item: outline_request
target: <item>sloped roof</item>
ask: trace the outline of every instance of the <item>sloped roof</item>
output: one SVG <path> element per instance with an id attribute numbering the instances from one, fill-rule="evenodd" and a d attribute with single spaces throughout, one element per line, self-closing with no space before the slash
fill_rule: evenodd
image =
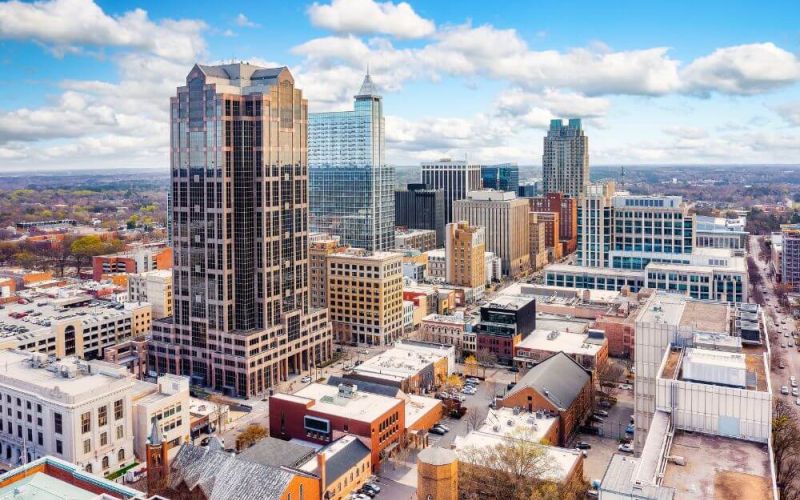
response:
<path id="1" fill-rule="evenodd" d="M 309 446 L 304 445 L 271 437 L 266 437 L 240 453 L 238 459 L 260 464 L 274 466 L 285 466 L 294 467 L 306 461 L 315 455 L 315 449 Z"/>
<path id="2" fill-rule="evenodd" d="M 569 408 L 591 377 L 587 371 L 563 352 L 558 352 L 531 368 L 519 381 L 506 397 L 513 395 L 525 388 L 532 388 L 549 400 L 557 407 L 561 409 Z"/>
<path id="3" fill-rule="evenodd" d="M 360 89 L 358 93 L 355 97 L 357 98 L 362 97 L 380 97 L 377 87 L 373 82 L 369 73 L 368 72 L 365 76 Z"/>
<path id="4" fill-rule="evenodd" d="M 277 467 L 250 462 L 237 458 L 232 454 L 184 443 L 170 466 L 170 487 L 175 490 L 181 483 L 185 483 L 189 490 L 200 489 L 208 500 L 249 500 L 255 498 L 280 498 L 291 480 L 301 472 L 281 467 Z"/>
<path id="5" fill-rule="evenodd" d="M 365 458 L 371 454 L 371 450 L 358 439 L 354 439 L 326 461 L 326 487 L 335 481 Z"/>
<path id="6" fill-rule="evenodd" d="M 272 80 L 277 79 L 284 70 L 290 75 L 287 67 L 265 68 L 258 66 L 245 63 L 232 63 L 234 64 L 210 65 L 204 65 L 196 64 L 197 68 L 201 71 L 208 77 L 218 78 L 232 80 L 246 80 L 255 81 Z"/>

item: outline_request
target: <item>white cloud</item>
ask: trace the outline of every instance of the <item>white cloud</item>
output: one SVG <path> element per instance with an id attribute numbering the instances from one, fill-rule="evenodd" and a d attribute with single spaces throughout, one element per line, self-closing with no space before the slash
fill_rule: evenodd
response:
<path id="1" fill-rule="evenodd" d="M 255 28 L 260 27 L 260 24 L 254 22 L 250 20 L 247 16 L 240 12 L 235 19 L 235 22 L 237 26 L 249 28 Z"/>
<path id="2" fill-rule="evenodd" d="M 709 55 L 696 59 L 682 70 L 681 75 L 688 92 L 706 94 L 713 91 L 730 94 L 751 95 L 765 92 L 797 82 L 800 78 L 800 59 L 795 55 L 769 42 L 720 48 L 714 51 Z"/>
<path id="3" fill-rule="evenodd" d="M 402 39 L 408 39 L 419 38 L 431 35 L 436 29 L 433 22 L 418 15 L 408 3 L 402 2 L 396 4 L 390 1 L 384 2 L 377 2 L 373 0 L 334 0 L 329 4 L 314 3 L 308 10 L 309 17 L 313 25 L 339 33 L 368 34 L 386 34 Z"/>
<path id="4" fill-rule="evenodd" d="M 115 18 L 105 14 L 101 8 L 91 0 L 57 0 L 26 3 L 14 0 L 0 4 L 0 39 L 34 40 L 52 48 L 57 52 L 74 52 L 84 46 L 103 47 L 107 46 L 124 47 L 145 50 L 157 56 L 186 61 L 205 49 L 205 44 L 201 34 L 205 27 L 204 22 L 192 20 L 165 20 L 155 23 L 148 18 L 147 12 L 141 9 L 135 9 Z"/>
<path id="5" fill-rule="evenodd" d="M 663 132 L 671 136 L 683 139 L 693 140 L 698 139 L 706 139 L 709 135 L 707 130 L 699 127 L 681 126 L 672 126 L 664 129 Z"/>
<path id="6" fill-rule="evenodd" d="M 777 113 L 788 123 L 793 126 L 800 126 L 800 101 L 796 101 L 794 102 L 789 102 L 773 106 L 772 109 Z"/>

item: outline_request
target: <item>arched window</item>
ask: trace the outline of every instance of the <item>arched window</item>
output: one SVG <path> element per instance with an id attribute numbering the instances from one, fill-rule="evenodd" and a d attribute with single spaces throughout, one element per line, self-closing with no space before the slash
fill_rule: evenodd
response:
<path id="1" fill-rule="evenodd" d="M 107 469 L 109 466 L 109 460 L 108 456 L 104 456 L 102 459 L 102 467 L 103 469 Z"/>
<path id="2" fill-rule="evenodd" d="M 93 465 L 89 464 L 87 466 L 86 464 L 85 471 L 88 473 L 92 473 L 92 466 Z"/>
<path id="3" fill-rule="evenodd" d="M 118 462 L 122 463 L 125 459 L 125 453 L 124 449 L 120 449 L 118 452 Z"/>

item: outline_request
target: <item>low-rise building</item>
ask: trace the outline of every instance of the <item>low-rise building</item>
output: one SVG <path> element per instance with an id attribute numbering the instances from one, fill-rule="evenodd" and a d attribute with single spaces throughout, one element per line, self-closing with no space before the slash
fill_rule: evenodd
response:
<path id="1" fill-rule="evenodd" d="M 559 352 L 563 352 L 588 371 L 596 373 L 603 368 L 608 358 L 608 343 L 602 331 L 588 329 L 584 332 L 569 332 L 539 329 L 535 330 L 515 347 L 514 365 L 522 369 L 527 369 L 549 358 Z"/>
<path id="2" fill-rule="evenodd" d="M 128 275 L 127 285 L 128 293 L 128 301 L 133 302 L 146 302 L 151 304 L 152 308 L 152 317 L 156 319 L 173 316 L 173 301 L 172 272 L 170 268 L 163 270 L 156 270 L 133 274 Z"/>
<path id="3" fill-rule="evenodd" d="M 189 441 L 191 424 L 190 411 L 190 392 L 189 377 L 168 374 L 158 377 L 156 384 L 138 381 L 134 387 L 132 399 L 133 404 L 134 452 L 139 461 L 146 461 L 146 440 L 152 428 L 154 418 L 163 440 L 169 444 L 169 455 L 172 459 L 182 443 Z"/>
<path id="4" fill-rule="evenodd" d="M 426 252 L 428 257 L 427 277 L 431 279 L 437 279 L 443 282 L 447 280 L 447 257 L 446 250 L 442 248 L 443 249 L 437 249 Z"/>
<path id="5" fill-rule="evenodd" d="M 474 354 L 477 350 L 477 340 L 474 328 L 473 320 L 465 318 L 462 312 L 450 315 L 430 314 L 421 321 L 419 337 L 424 341 L 454 346 L 459 359 L 470 353 Z"/>
<path id="6" fill-rule="evenodd" d="M 746 224 L 746 216 L 739 216 L 735 218 L 714 217 L 695 215 L 695 248 L 721 248 L 743 250 L 747 249 L 747 240 L 749 233 L 745 230 Z"/>
<path id="7" fill-rule="evenodd" d="M 536 310 L 535 299 L 522 296 L 501 295 L 496 297 L 490 302 L 481 306 L 480 311 L 480 321 L 476 327 L 477 341 L 477 350 L 485 350 L 495 355 L 499 363 L 512 365 L 515 347 L 536 328 Z"/>
<path id="8" fill-rule="evenodd" d="M 444 382 L 449 375 L 453 373 L 456 360 L 454 347 L 450 345 L 413 341 L 398 341 L 393 348 L 387 350 L 368 359 L 354 368 L 348 378 L 397 387 L 406 393 L 417 393 L 429 392 Z"/>
<path id="9" fill-rule="evenodd" d="M 143 379 L 147 374 L 147 361 L 148 337 L 136 337 L 105 348 L 104 351 L 104 360 L 108 362 L 125 366 L 132 375 L 138 379 Z"/>
<path id="10" fill-rule="evenodd" d="M 135 274 L 160 269 L 171 269 L 173 262 L 172 248 L 166 245 L 166 242 L 137 245 L 125 251 L 111 254 L 92 257 L 92 277 L 95 281 L 99 281 L 114 274 Z"/>
<path id="11" fill-rule="evenodd" d="M 346 435 L 319 449 L 316 455 L 298 467 L 299 469 L 319 477 L 321 482 L 321 494 L 323 499 L 336 500 L 347 499 L 350 494 L 363 486 L 370 479 L 372 472 L 371 453 L 369 447 L 354 435 Z"/>
<path id="12" fill-rule="evenodd" d="M 395 233 L 395 249 L 413 249 L 424 252 L 437 248 L 437 235 L 435 230 L 429 229 L 410 229 L 396 228 Z"/>

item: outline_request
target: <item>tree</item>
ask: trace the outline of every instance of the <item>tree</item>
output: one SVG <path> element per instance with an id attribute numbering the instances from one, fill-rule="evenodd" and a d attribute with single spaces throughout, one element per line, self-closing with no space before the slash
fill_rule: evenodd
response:
<path id="1" fill-rule="evenodd" d="M 71 251 L 75 258 L 77 267 L 79 268 L 88 264 L 93 256 L 101 255 L 105 252 L 106 246 L 99 236 L 95 235 L 88 235 L 77 238 L 73 241 L 70 247 Z"/>
<path id="2" fill-rule="evenodd" d="M 464 361 L 464 369 L 465 375 L 472 376 L 478 376 L 479 366 L 478 361 L 475 355 L 469 355 Z"/>
<path id="3" fill-rule="evenodd" d="M 537 495 L 541 488 L 547 490 L 546 483 L 540 479 L 552 470 L 552 461 L 548 455 L 545 446 L 535 440 L 535 435 L 532 429 L 518 428 L 496 446 L 469 446 L 459 451 L 459 490 L 462 498 L 469 499 L 522 499 L 543 498 Z M 559 488 L 555 484 L 548 488 Z"/>
<path id="4" fill-rule="evenodd" d="M 63 277 L 69 261 L 73 259 L 72 245 L 77 238 L 72 235 L 65 235 L 61 241 L 53 243 L 47 252 L 48 257 L 50 258 L 59 276 Z"/>
<path id="5" fill-rule="evenodd" d="M 773 449 L 775 464 L 777 484 L 781 491 L 781 499 L 796 500 L 800 497 L 800 458 L 800 433 L 794 412 L 790 405 L 780 398 L 775 403 L 773 414 L 772 429 Z"/>
<path id="6" fill-rule="evenodd" d="M 485 367 L 487 366 L 491 366 L 497 363 L 497 357 L 494 353 L 489 350 L 485 348 L 477 349 L 476 356 L 477 360 L 480 365 Z"/>
<path id="7" fill-rule="evenodd" d="M 463 380 L 459 376 L 455 375 L 449 375 L 443 382 L 442 386 L 445 391 L 452 392 L 456 392 L 460 390 L 463 386 Z"/>
<path id="8" fill-rule="evenodd" d="M 478 407 L 469 410 L 466 416 L 467 430 L 469 431 L 476 430 L 482 426 L 485 420 L 485 417 L 481 415 Z"/>
<path id="9" fill-rule="evenodd" d="M 266 428 L 258 424 L 251 424 L 240 433 L 237 439 L 237 448 L 240 450 L 248 448 L 258 441 L 268 436 L 268 432 Z"/>

